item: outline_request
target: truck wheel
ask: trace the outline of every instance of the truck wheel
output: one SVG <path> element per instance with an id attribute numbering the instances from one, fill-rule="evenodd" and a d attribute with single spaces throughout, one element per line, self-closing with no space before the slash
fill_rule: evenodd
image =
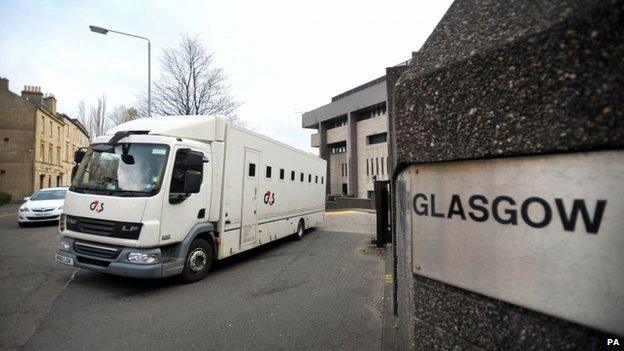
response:
<path id="1" fill-rule="evenodd" d="M 295 240 L 300 240 L 303 238 L 305 230 L 304 220 L 302 219 L 298 222 L 297 230 L 294 235 Z"/>
<path id="2" fill-rule="evenodd" d="M 214 256 L 212 247 L 206 240 L 200 239 L 195 239 L 191 244 L 187 253 L 183 270 L 181 276 L 183 283 L 192 283 L 203 279 L 207 274 L 211 267 Z"/>

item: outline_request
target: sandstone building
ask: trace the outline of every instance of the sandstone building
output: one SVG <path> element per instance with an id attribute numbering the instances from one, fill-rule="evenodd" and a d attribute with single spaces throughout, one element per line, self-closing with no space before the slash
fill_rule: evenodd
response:
<path id="1" fill-rule="evenodd" d="M 19 96 L 9 90 L 9 79 L 0 78 L 0 191 L 12 194 L 12 201 L 16 202 L 42 188 L 70 185 L 74 151 L 79 148 L 89 146 L 90 139 L 87 131 L 78 121 L 56 111 L 57 100 L 52 94 L 42 94 L 40 87 L 26 86 Z"/>

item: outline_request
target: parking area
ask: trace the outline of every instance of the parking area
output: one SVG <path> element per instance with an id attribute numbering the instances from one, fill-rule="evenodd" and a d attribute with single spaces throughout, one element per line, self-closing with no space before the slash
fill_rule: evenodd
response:
<path id="1" fill-rule="evenodd" d="M 137 349 L 171 348 L 210 349 L 343 349 L 380 350 L 383 286 L 383 256 L 370 243 L 374 226 L 374 213 L 352 212 L 329 212 L 323 226 L 311 231 L 300 241 L 282 240 L 220 262 L 204 280 L 195 284 L 181 285 L 176 279 L 140 280 L 117 277 L 62 266 L 52 261 L 59 237 L 55 226 L 39 226 L 31 228 L 18 228 L 13 214 L 1 216 L 0 263 L 2 269 L 0 309 L 3 317 L 0 332 L 1 348 L 50 349 L 113 349 L 121 346 Z"/>

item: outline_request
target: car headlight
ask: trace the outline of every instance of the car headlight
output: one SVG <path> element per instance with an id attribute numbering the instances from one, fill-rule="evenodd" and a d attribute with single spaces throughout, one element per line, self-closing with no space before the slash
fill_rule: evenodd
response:
<path id="1" fill-rule="evenodd" d="M 58 207 L 57 210 L 62 210 L 63 209 L 63 205 L 62 205 Z"/>
<path id="2" fill-rule="evenodd" d="M 158 254 L 154 253 L 150 253 L 130 252 L 128 255 L 128 259 L 130 262 L 142 264 L 150 264 L 154 263 L 158 261 Z"/>
<path id="3" fill-rule="evenodd" d="M 29 211 L 30 213 L 30 209 L 27 206 L 23 205 L 21 206 L 20 206 L 19 210 L 20 212 L 24 212 Z"/>
<path id="4" fill-rule="evenodd" d="M 59 249 L 65 251 L 69 251 L 70 249 L 71 244 L 69 240 L 65 239 L 61 239 L 59 243 Z"/>

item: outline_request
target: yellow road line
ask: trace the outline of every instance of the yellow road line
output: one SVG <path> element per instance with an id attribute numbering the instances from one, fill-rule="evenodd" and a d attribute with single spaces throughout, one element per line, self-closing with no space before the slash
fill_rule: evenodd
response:
<path id="1" fill-rule="evenodd" d="M 16 213 L 12 213 L 0 214 L 0 218 L 6 217 L 8 216 L 17 214 L 17 211 Z"/>

